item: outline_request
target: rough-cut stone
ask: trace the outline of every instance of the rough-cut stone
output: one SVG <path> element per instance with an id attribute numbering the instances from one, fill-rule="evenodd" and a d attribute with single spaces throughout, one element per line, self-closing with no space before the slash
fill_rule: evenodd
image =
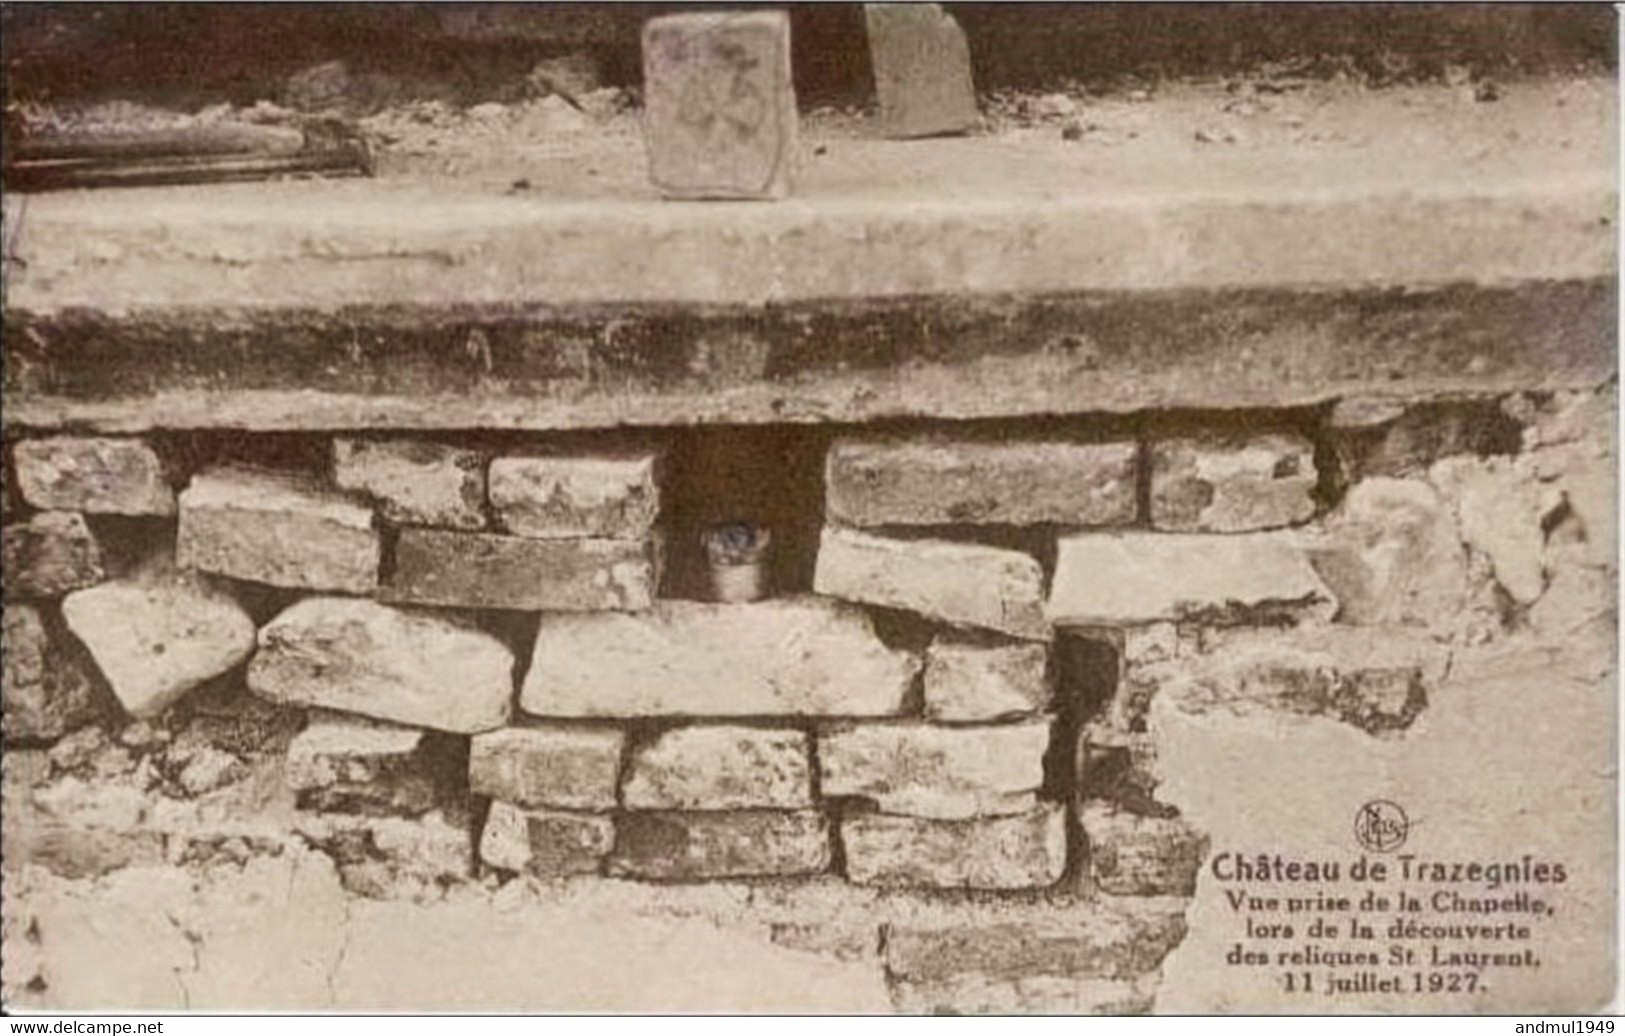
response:
<path id="1" fill-rule="evenodd" d="M 360 599 L 313 597 L 290 606 L 259 631 L 259 650 L 248 670 L 249 689 L 274 702 L 330 708 L 391 721 L 459 733 L 473 733 L 502 727 L 509 715 L 514 660 L 509 650 L 496 638 L 438 616 L 407 611 Z"/>
<path id="2" fill-rule="evenodd" d="M 819 811 L 746 810 L 717 812 L 630 812 L 618 817 L 616 845 L 608 865 L 611 874 L 660 880 L 695 880 L 730 877 L 803 875 L 823 871 L 830 865 L 831 849 L 827 817 Z"/>
<path id="3" fill-rule="evenodd" d="M 854 526 L 983 524 L 1097 526 L 1133 524 L 1136 516 L 1137 443 L 1127 442 L 1088 444 L 1051 441 L 847 440 L 835 442 L 826 461 L 826 513 L 832 521 Z"/>
<path id="4" fill-rule="evenodd" d="M 1050 723 L 1042 720 L 992 726 L 942 727 L 915 722 L 857 725 L 820 733 L 818 747 L 822 796 L 860 796 L 874 801 L 883 812 L 943 819 L 1019 814 L 1031 810 L 1043 780 L 1043 758 L 1049 744 Z"/>
<path id="5" fill-rule="evenodd" d="M 82 516 L 71 512 L 44 512 L 33 515 L 27 522 L 6 526 L 0 536 L 4 575 L 4 595 L 7 600 L 23 597 L 52 597 L 99 583 L 106 577 L 101 548 Z"/>
<path id="6" fill-rule="evenodd" d="M 1192 438 L 1167 439 L 1153 443 L 1150 453 L 1150 517 L 1153 528 L 1184 532 L 1247 532 L 1294 525 L 1309 520 L 1316 510 L 1312 494 L 1318 482 L 1311 442 L 1297 434 L 1270 434 L 1212 441 Z"/>
<path id="7" fill-rule="evenodd" d="M 254 621 L 235 600 L 197 576 L 176 574 L 146 581 L 117 581 L 74 592 L 63 600 L 63 616 L 71 632 L 83 642 L 126 711 L 139 719 L 156 715 L 193 688 L 238 666 L 255 650 Z"/>
<path id="8" fill-rule="evenodd" d="M 223 468 L 198 474 L 181 494 L 176 554 L 181 565 L 276 586 L 367 594 L 377 589 L 381 545 L 370 508 L 300 477 L 240 468 Z"/>
<path id="9" fill-rule="evenodd" d="M 752 808 L 800 809 L 813 807 L 808 736 L 802 731 L 718 725 L 672 729 L 635 749 L 622 795 L 625 808 L 656 810 L 714 810 Z"/>
<path id="10" fill-rule="evenodd" d="M 420 815 L 435 805 L 439 792 L 434 736 L 420 729 L 398 726 L 351 715 L 325 711 L 313 716 L 305 729 L 290 741 L 286 755 L 286 775 L 289 786 L 297 792 L 300 808 L 373 815 Z"/>
<path id="11" fill-rule="evenodd" d="M 175 495 L 166 478 L 162 461 L 148 444 L 138 439 L 60 437 L 22 441 L 13 448 L 18 487 L 27 502 L 41 509 L 129 515 L 169 516 L 175 514 Z"/>
<path id="12" fill-rule="evenodd" d="M 1198 617 L 1206 613 L 1288 606 L 1327 614 L 1335 608 L 1335 601 L 1290 533 L 1261 533 L 1221 536 L 1139 532 L 1084 534 L 1061 537 L 1053 585 L 1048 606 L 1050 620 L 1059 625 L 1131 623 Z"/>
<path id="13" fill-rule="evenodd" d="M 986 628 L 1025 638 L 1046 640 L 1050 632 L 1043 608 L 1043 573 L 1036 559 L 1019 551 L 932 539 L 895 539 L 844 529 L 825 528 L 815 569 L 814 592 L 838 598 L 910 611 L 952 624 Z"/>
<path id="14" fill-rule="evenodd" d="M 649 612 L 543 615 L 520 699 L 521 709 L 535 715 L 572 717 L 709 716 L 880 716 L 901 714 L 920 661 L 914 655 L 883 645 L 864 611 L 838 602 L 801 596 L 736 606 L 660 600 Z"/>
<path id="15" fill-rule="evenodd" d="M 882 132 L 890 138 L 910 138 L 963 132 L 979 125 L 968 43 L 956 20 L 937 4 L 865 3 L 866 22 Z"/>
<path id="16" fill-rule="evenodd" d="M 624 731 L 617 727 L 541 724 L 506 728 L 477 735 L 471 741 L 469 771 L 470 789 L 476 794 L 526 807 L 577 810 L 613 810 L 616 805 L 616 791 L 625 739 Z"/>
<path id="17" fill-rule="evenodd" d="M 500 457 L 492 461 L 490 472 L 490 499 L 498 524 L 515 535 L 548 539 L 567 538 L 639 539 L 648 534 L 660 509 L 658 453 L 648 452 L 624 455 Z"/>
<path id="18" fill-rule="evenodd" d="M 797 120 L 790 56 L 789 19 L 783 11 L 676 14 L 650 19 L 643 31 L 644 128 L 653 183 L 665 196 L 683 198 L 779 198 L 788 194 L 795 151 Z"/>
<path id="19" fill-rule="evenodd" d="M 1554 508 L 1548 505 L 1538 484 L 1521 473 L 1505 458 L 1456 457 L 1437 462 L 1429 472 L 1429 479 L 1453 503 L 1462 539 L 1489 557 L 1496 581 L 1521 605 L 1536 602 L 1546 588 L 1544 557 L 1546 535 L 1542 520 Z"/>
<path id="20" fill-rule="evenodd" d="M 1015 816 L 952 820 L 934 820 L 878 814 L 847 817 L 841 822 L 840 831 L 849 879 L 859 884 L 890 887 L 921 886 L 948 888 L 1004 889 L 1045 887 L 1061 879 L 1066 861 L 1064 808 L 1056 804 L 1045 804 Z"/>
<path id="21" fill-rule="evenodd" d="M 1144 817 L 1103 802 L 1081 803 L 1078 816 L 1086 838 L 1089 869 L 1097 888 L 1114 895 L 1162 895 L 1193 896 L 1197 875 L 1207 855 L 1209 838 L 1178 817 Z"/>
<path id="22" fill-rule="evenodd" d="M 470 608 L 545 611 L 641 610 L 651 606 L 661 577 L 659 541 L 600 539 L 544 540 L 483 533 L 408 528 L 401 531 L 396 548 L 394 569 L 383 591 L 386 598 L 407 603 Z"/>
<path id="23" fill-rule="evenodd" d="M 602 860 L 614 845 L 615 823 L 609 815 L 565 812 L 554 810 L 528 811 L 507 802 L 495 801 L 491 805 L 479 842 L 479 855 L 482 862 L 496 868 L 546 877 L 596 873 Z"/>
<path id="24" fill-rule="evenodd" d="M 938 722 L 972 722 L 1004 719 L 1033 714 L 1045 710 L 1051 694 L 1047 673 L 1048 651 L 1043 644 L 1021 641 L 1007 641 L 958 633 L 938 634 L 927 650 L 924 677 L 925 715 Z"/>
<path id="25" fill-rule="evenodd" d="M 995 977 L 1026 977 L 1040 975 L 1130 979 L 1152 971 L 1187 933 L 1183 910 L 1132 912 L 1101 911 L 1046 923 L 1038 918 L 1019 923 L 995 920 L 990 923 L 968 923 L 952 926 L 892 925 L 887 929 L 885 960 L 888 971 L 898 978 L 927 982 L 971 973 Z"/>
<path id="26" fill-rule="evenodd" d="M 364 493 L 379 501 L 384 517 L 397 523 L 475 530 L 485 527 L 485 457 L 477 451 L 418 440 L 370 440 L 339 438 L 333 442 L 333 466 L 335 482 L 342 489 Z"/>
<path id="27" fill-rule="evenodd" d="M 6 742 L 53 740 L 95 719 L 100 711 L 92 678 L 76 654 L 53 636 L 39 610 L 29 605 L 13 603 L 3 609 L 3 628 L 0 632 L 0 693 L 4 693 L 0 717 Z"/>

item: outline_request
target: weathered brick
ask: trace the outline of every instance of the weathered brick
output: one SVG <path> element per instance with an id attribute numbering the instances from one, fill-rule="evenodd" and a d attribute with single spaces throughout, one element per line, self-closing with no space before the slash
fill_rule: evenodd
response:
<path id="1" fill-rule="evenodd" d="M 888 928 L 885 951 L 886 968 L 895 977 L 920 981 L 947 979 L 960 975 L 979 974 L 994 977 L 1021 977 L 1041 975 L 1128 979 L 1153 971 L 1184 937 L 1187 930 L 1183 911 L 1129 912 L 1098 910 L 1083 916 L 1071 915 L 1045 923 L 1044 919 L 1029 919 L 1019 923 L 998 920 L 945 926 L 895 925 Z"/>
<path id="2" fill-rule="evenodd" d="M 790 60 L 789 18 L 782 10 L 717 13 L 687 13 L 654 18 L 646 23 L 643 34 L 644 129 L 653 183 L 668 198 L 778 198 L 788 194 L 796 144 L 797 116 Z"/>
<path id="3" fill-rule="evenodd" d="M 817 747 L 823 796 L 860 796 L 874 801 L 883 812 L 944 819 L 1019 814 L 1033 809 L 1043 778 L 1043 757 L 1049 745 L 1050 725 L 1046 719 L 994 726 L 942 727 L 916 722 L 861 724 L 820 733 Z"/>
<path id="4" fill-rule="evenodd" d="M 169 516 L 175 513 L 175 493 L 168 483 L 162 462 L 150 446 L 139 439 L 60 437 L 20 441 L 13 450 L 18 487 L 27 502 L 41 509 L 129 515 Z"/>
<path id="5" fill-rule="evenodd" d="M 306 728 L 293 738 L 287 749 L 285 771 L 289 786 L 296 791 L 300 808 L 373 815 L 420 815 L 435 806 L 455 755 L 428 731 L 323 710 L 312 716 Z"/>
<path id="6" fill-rule="evenodd" d="M 3 694 L 3 710 L 0 714 L 6 742 L 44 740 L 53 740 L 97 718 L 101 710 L 92 677 L 76 652 L 51 632 L 38 608 L 13 602 L 4 608 L 0 645 L 0 690 Z"/>
<path id="7" fill-rule="evenodd" d="M 1060 879 L 1066 867 L 1065 811 L 1057 804 L 1044 804 L 1018 815 L 957 820 L 937 820 L 876 814 L 846 817 L 839 826 L 849 877 L 854 883 L 888 887 L 924 886 L 946 888 L 1011 889 L 1049 886 Z"/>
<path id="8" fill-rule="evenodd" d="M 364 493 L 377 500 L 384 516 L 397 523 L 475 530 L 485 527 L 485 457 L 477 451 L 418 440 L 372 440 L 340 438 L 333 441 L 333 464 L 335 483 L 342 489 Z"/>
<path id="9" fill-rule="evenodd" d="M 710 810 L 752 808 L 801 809 L 813 806 L 807 735 L 801 731 L 718 725 L 674 728 L 635 748 L 622 797 L 626 808 L 657 810 Z"/>
<path id="10" fill-rule="evenodd" d="M 953 624 L 986 628 L 1025 638 L 1046 640 L 1050 633 L 1043 606 L 1043 573 L 1036 559 L 1019 551 L 932 539 L 891 539 L 851 530 L 827 528 L 823 532 L 815 571 L 814 592 L 832 597 L 905 610 Z"/>
<path id="11" fill-rule="evenodd" d="M 920 663 L 917 656 L 882 644 L 864 611 L 837 602 L 804 597 L 771 600 L 743 606 L 663 600 L 644 613 L 544 614 L 541 619 L 532 661 L 521 692 L 520 708 L 535 715 L 571 717 L 708 716 L 879 716 L 900 714 Z"/>
<path id="12" fill-rule="evenodd" d="M 662 880 L 694 880 L 730 877 L 801 875 L 827 870 L 831 859 L 828 819 L 819 811 L 743 810 L 715 812 L 630 812 L 618 817 L 615 848 L 608 865 L 611 874 Z"/>
<path id="13" fill-rule="evenodd" d="M 925 715 L 938 722 L 971 722 L 996 720 L 1028 715 L 1045 710 L 1051 694 L 1047 673 L 1048 651 L 1044 644 L 956 633 L 938 634 L 927 650 L 924 678 Z"/>
<path id="14" fill-rule="evenodd" d="M 377 589 L 381 545 L 370 508 L 299 476 L 228 467 L 198 474 L 181 494 L 176 556 L 183 566 L 278 586 L 366 594 Z"/>
<path id="15" fill-rule="evenodd" d="M 77 591 L 64 598 L 62 609 L 66 625 L 87 648 L 125 710 L 139 719 L 157 715 L 193 688 L 238 666 L 254 652 L 255 630 L 253 620 L 235 600 L 196 575 L 176 574 L 143 581 L 120 580 Z"/>
<path id="16" fill-rule="evenodd" d="M 1087 840 L 1089 869 L 1098 888 L 1113 895 L 1194 895 L 1197 875 L 1208 852 L 1209 838 L 1180 818 L 1142 816 L 1103 802 L 1091 802 L 1080 805 L 1078 817 Z"/>
<path id="17" fill-rule="evenodd" d="M 625 738 L 624 732 L 617 727 L 539 724 L 501 729 L 477 735 L 471 740 L 469 774 L 472 792 L 525 807 L 579 810 L 610 810 L 616 807 L 616 790 Z"/>
<path id="18" fill-rule="evenodd" d="M 575 538 L 640 539 L 649 533 L 660 509 L 659 456 L 654 451 L 622 455 L 503 457 L 493 460 L 490 470 L 490 499 L 498 524 L 513 535 L 546 539 Z"/>
<path id="19" fill-rule="evenodd" d="M 963 132 L 979 125 L 980 118 L 974 92 L 968 42 L 957 21 L 937 4 L 891 3 L 864 4 L 870 52 L 883 135 L 895 138 L 911 138 Z"/>
<path id="20" fill-rule="evenodd" d="M 1131 442 L 1096 444 L 1036 441 L 970 441 L 940 439 L 840 440 L 831 447 L 826 460 L 826 513 L 832 521 L 851 526 L 986 524 L 1012 525 L 1059 524 L 1078 526 L 1125 525 L 1135 521 L 1137 444 Z"/>
<path id="21" fill-rule="evenodd" d="M 406 611 L 361 599 L 314 597 L 300 601 L 278 615 L 259 631 L 259 649 L 248 670 L 249 689 L 273 702 L 330 708 L 410 725 L 465 734 L 503 727 L 508 717 L 513 683 L 513 656 L 496 638 L 439 616 Z"/>
<path id="22" fill-rule="evenodd" d="M 5 599 L 55 597 L 70 591 L 94 585 L 106 578 L 101 547 L 82 516 L 71 512 L 43 512 L 34 515 L 26 522 L 6 526 L 0 536 L 0 554 L 3 558 Z"/>
<path id="23" fill-rule="evenodd" d="M 1307 521 L 1316 511 L 1312 495 L 1318 482 L 1313 445 L 1301 435 L 1280 433 L 1238 438 L 1203 439 L 1180 438 L 1155 441 L 1150 449 L 1151 483 L 1150 512 L 1153 528 L 1185 532 L 1246 532 L 1282 527 Z"/>
<path id="24" fill-rule="evenodd" d="M 1192 617 L 1235 610 L 1282 606 L 1328 616 L 1337 604 L 1314 571 L 1297 541 L 1288 532 L 1221 535 L 1125 532 L 1121 533 L 1088 533 L 1061 537 L 1048 612 L 1055 625 L 1134 623 Z"/>
<path id="25" fill-rule="evenodd" d="M 489 866 L 546 877 L 596 873 L 614 844 L 615 822 L 609 815 L 548 810 L 526 810 L 507 802 L 495 801 L 491 805 L 479 843 L 480 860 Z"/>
<path id="26" fill-rule="evenodd" d="M 397 540 L 394 569 L 383 591 L 384 598 L 407 603 L 469 608 L 552 611 L 642 610 L 652 605 L 660 577 L 659 541 L 598 539 L 546 540 L 482 533 L 405 528 Z"/>

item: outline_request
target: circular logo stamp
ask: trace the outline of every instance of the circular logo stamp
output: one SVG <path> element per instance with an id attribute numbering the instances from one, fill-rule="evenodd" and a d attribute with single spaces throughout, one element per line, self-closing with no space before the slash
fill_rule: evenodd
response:
<path id="1" fill-rule="evenodd" d="M 1404 844 L 1408 835 L 1409 821 L 1404 809 L 1390 800 L 1376 799 L 1367 802 L 1358 809 L 1354 821 L 1354 832 L 1357 842 L 1366 850 L 1383 853 L 1394 851 Z"/>

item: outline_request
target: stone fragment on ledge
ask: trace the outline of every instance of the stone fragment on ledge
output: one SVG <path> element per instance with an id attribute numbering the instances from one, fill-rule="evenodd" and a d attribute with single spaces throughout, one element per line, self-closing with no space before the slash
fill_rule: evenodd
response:
<path id="1" fill-rule="evenodd" d="M 1299 434 L 1275 433 L 1254 436 L 1216 439 L 1174 438 L 1153 442 L 1150 451 L 1150 514 L 1152 527 L 1166 531 L 1231 533 L 1265 530 L 1307 522 L 1315 513 L 1313 494 L 1318 482 L 1313 443 Z"/>
<path id="2" fill-rule="evenodd" d="M 622 795 L 625 808 L 656 810 L 714 810 L 751 808 L 804 809 L 814 806 L 809 761 L 809 736 L 802 731 L 729 725 L 702 725 L 668 730 L 634 749 Z"/>
<path id="3" fill-rule="evenodd" d="M 965 727 L 941 727 L 915 721 L 858 724 L 821 733 L 817 742 L 822 796 L 857 796 L 873 801 L 882 812 L 942 819 L 1019 814 L 1033 809 L 1043 778 L 1043 758 L 1049 744 L 1050 724 L 1046 719 L 1000 725 Z"/>
<path id="4" fill-rule="evenodd" d="M 647 21 L 642 35 L 644 104 L 643 123 L 652 181 L 669 198 L 780 199 L 788 194 L 796 146 L 797 116 L 790 56 L 790 21 L 782 10 L 671 14 Z"/>
<path id="5" fill-rule="evenodd" d="M 852 530 L 826 527 L 823 531 L 813 584 L 816 594 L 909 611 L 951 624 L 985 628 L 1022 638 L 1045 640 L 1051 635 L 1043 605 L 1043 573 L 1036 558 L 1021 552 L 997 547 L 932 539 L 907 539 L 877 536 Z"/>
<path id="6" fill-rule="evenodd" d="M 892 887 L 1011 889 L 1045 887 L 1061 879 L 1067 863 L 1064 808 L 1047 802 L 1015 816 L 985 817 L 963 820 L 939 820 L 879 814 L 854 815 L 841 820 L 840 831 L 849 879 L 859 884 Z"/>
<path id="7" fill-rule="evenodd" d="M 648 535 L 660 510 L 659 455 L 655 451 L 621 454 L 554 456 L 510 456 L 493 459 L 490 468 L 490 501 L 498 524 L 512 535 L 545 539 L 599 538 L 635 540 Z"/>
<path id="8" fill-rule="evenodd" d="M 1047 673 L 1048 651 L 1044 644 L 946 631 L 936 636 L 927 650 L 924 678 L 925 715 L 936 722 L 981 722 L 1031 715 L 1047 708 L 1051 691 Z"/>
<path id="9" fill-rule="evenodd" d="M 458 733 L 475 733 L 504 726 L 508 718 L 513 684 L 513 657 L 507 647 L 490 635 L 441 616 L 404 610 L 362 599 L 314 597 L 293 604 L 259 630 L 259 650 L 248 670 L 249 689 L 273 702 L 328 708 L 395 722 Z"/>
<path id="10" fill-rule="evenodd" d="M 364 493 L 377 500 L 385 518 L 401 524 L 477 530 L 486 526 L 484 505 L 486 496 L 485 456 L 476 451 L 418 439 L 387 439 L 381 440 L 338 438 L 333 441 L 334 482 L 340 489 Z"/>
<path id="11" fill-rule="evenodd" d="M 52 633 L 39 609 L 30 605 L 8 602 L 3 611 L 3 629 L 0 633 L 0 694 L 4 694 L 0 718 L 6 743 L 54 740 L 96 718 L 101 711 L 92 676 L 75 651 Z"/>
<path id="12" fill-rule="evenodd" d="M 182 566 L 282 587 L 370 594 L 377 588 L 381 547 L 370 508 L 305 477 L 229 466 L 199 473 L 181 494 L 176 556 Z"/>
<path id="13" fill-rule="evenodd" d="M 832 856 L 827 816 L 818 811 L 741 810 L 710 812 L 628 812 L 618 816 L 615 849 L 609 860 L 609 872 L 613 875 L 661 880 L 699 880 L 732 877 L 805 875 L 827 870 Z"/>
<path id="14" fill-rule="evenodd" d="M 1105 802 L 1095 801 L 1080 804 L 1079 819 L 1086 838 L 1089 870 L 1098 889 L 1114 895 L 1191 896 L 1195 891 L 1197 875 L 1208 853 L 1209 838 L 1178 817 L 1155 817 L 1138 815 Z"/>
<path id="15" fill-rule="evenodd" d="M 73 512 L 40 512 L 26 521 L 5 526 L 0 536 L 0 552 L 3 556 L 3 586 L 5 600 L 54 597 L 101 582 L 106 576 L 101 547 L 82 516 Z"/>
<path id="16" fill-rule="evenodd" d="M 891 138 L 913 138 L 965 132 L 979 125 L 980 117 L 975 97 L 968 41 L 956 20 L 935 3 L 869 3 L 864 5 L 869 48 L 879 107 L 881 133 Z"/>
<path id="17" fill-rule="evenodd" d="M 18 486 L 26 502 L 40 509 L 128 515 L 169 516 L 175 514 L 175 495 L 167 480 L 163 464 L 153 448 L 141 439 L 62 436 L 18 442 L 13 451 Z"/>
<path id="18" fill-rule="evenodd" d="M 661 553 L 659 540 L 572 539 L 546 540 L 493 534 L 418 528 L 401 529 L 396 547 L 394 568 L 382 592 L 385 599 L 406 603 L 465 608 L 535 611 L 634 611 L 649 608 L 659 586 Z"/>
<path id="19" fill-rule="evenodd" d="M 487 866 L 545 877 L 597 873 L 603 859 L 615 844 L 615 822 L 609 815 L 551 810 L 527 810 L 505 801 L 493 801 L 479 840 L 479 858 Z"/>
<path id="20" fill-rule="evenodd" d="M 641 613 L 543 614 L 532 660 L 521 691 L 520 708 L 537 716 L 629 718 L 648 716 L 880 716 L 900 714 L 920 664 L 916 656 L 884 645 L 861 608 L 809 596 L 732 605 L 663 600 Z"/>
<path id="21" fill-rule="evenodd" d="M 613 811 L 626 733 L 619 727 L 539 723 L 485 732 L 472 738 L 470 747 L 469 778 L 471 792 L 528 808 Z"/>

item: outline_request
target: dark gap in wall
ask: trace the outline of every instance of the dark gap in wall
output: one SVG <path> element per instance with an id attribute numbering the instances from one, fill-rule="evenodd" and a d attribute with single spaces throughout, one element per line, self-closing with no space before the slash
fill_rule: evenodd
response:
<path id="1" fill-rule="evenodd" d="M 110 579 L 128 578 L 148 569 L 162 569 L 172 562 L 176 531 L 175 518 L 93 514 L 84 514 L 84 518 L 101 551 L 104 571 Z"/>
<path id="2" fill-rule="evenodd" d="M 173 484 L 181 490 L 198 471 L 219 465 L 239 465 L 303 474 L 327 481 L 331 473 L 331 433 L 245 432 L 234 429 L 210 429 L 194 431 L 157 431 L 149 437 L 166 463 Z"/>
<path id="3" fill-rule="evenodd" d="M 1065 804 L 1067 856 L 1065 872 L 1057 885 L 1078 889 L 1087 872 L 1087 842 L 1077 815 L 1078 800 L 1089 791 L 1084 782 L 1081 736 L 1085 725 L 1099 715 L 1116 690 L 1120 671 L 1120 649 L 1113 639 L 1083 631 L 1060 630 L 1055 638 L 1051 661 L 1055 685 L 1053 726 L 1049 750 L 1045 758 L 1045 797 Z"/>
<path id="4" fill-rule="evenodd" d="M 211 574 L 209 578 L 228 588 L 231 596 L 250 616 L 257 627 L 265 625 L 276 616 L 299 601 L 319 594 L 308 590 L 278 587 L 266 584 L 220 576 Z"/>

